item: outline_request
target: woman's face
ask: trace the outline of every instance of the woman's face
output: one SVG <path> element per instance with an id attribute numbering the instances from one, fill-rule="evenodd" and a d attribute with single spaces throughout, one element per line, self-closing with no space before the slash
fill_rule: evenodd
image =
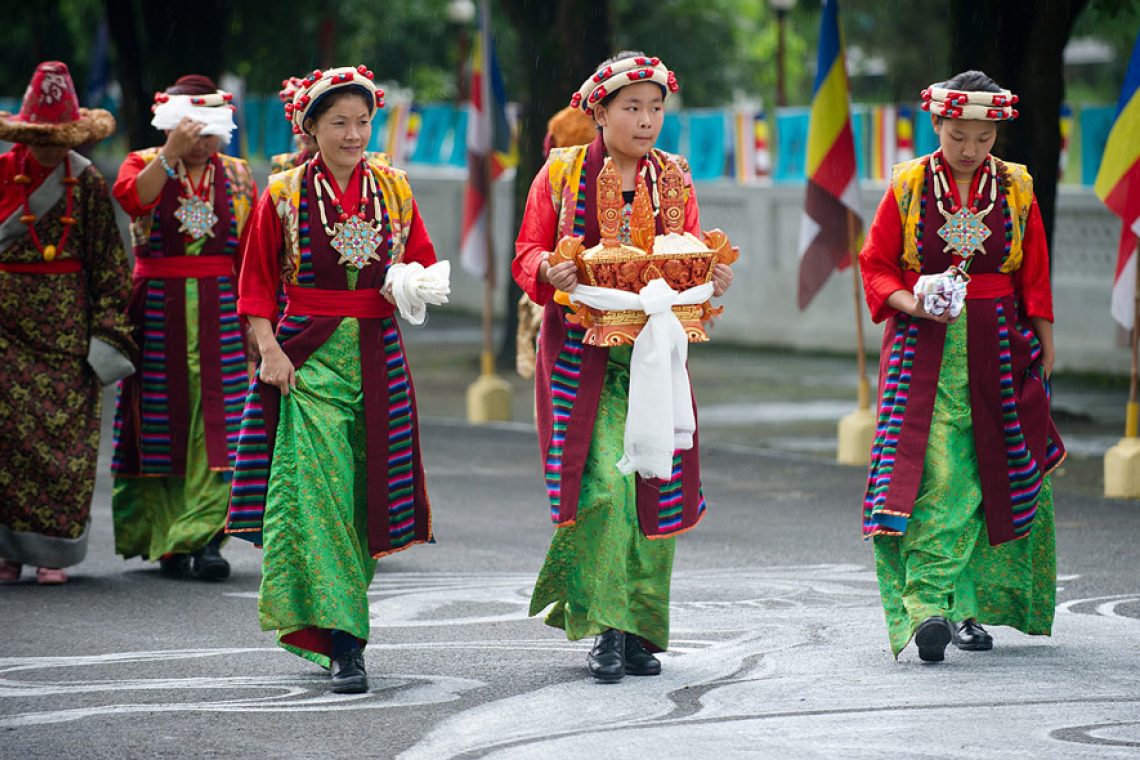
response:
<path id="1" fill-rule="evenodd" d="M 320 115 L 316 121 L 307 123 L 310 132 L 315 139 L 322 157 L 332 168 L 351 168 L 359 163 L 370 140 L 372 124 L 372 113 L 362 98 L 354 95 L 346 95 L 336 99 L 326 111 Z"/>
<path id="2" fill-rule="evenodd" d="M 52 169 L 62 162 L 64 158 L 68 155 L 70 149 L 68 147 L 54 146 L 45 146 L 29 145 L 28 150 L 36 161 L 41 166 L 46 169 Z"/>
<path id="3" fill-rule="evenodd" d="M 607 105 L 594 107 L 595 121 L 602 127 L 605 144 L 611 154 L 616 153 L 628 158 L 639 158 L 649 152 L 654 145 L 662 128 L 664 113 L 662 87 L 654 82 L 641 82 L 623 87 Z"/>
<path id="4" fill-rule="evenodd" d="M 933 128 L 938 135 L 941 149 L 953 175 L 958 179 L 970 179 L 980 164 L 991 151 L 997 136 L 997 126 L 995 122 L 976 120 L 943 118 L 932 115 Z"/>

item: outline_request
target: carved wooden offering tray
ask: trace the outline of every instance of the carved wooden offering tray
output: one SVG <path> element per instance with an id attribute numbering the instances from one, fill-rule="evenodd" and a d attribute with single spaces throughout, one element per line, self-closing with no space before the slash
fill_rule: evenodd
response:
<path id="1" fill-rule="evenodd" d="M 637 293 L 653 279 L 663 278 L 673 290 L 680 292 L 711 281 L 715 263 L 733 264 L 740 253 L 731 246 L 725 233 L 718 229 L 705 233 L 702 240 L 684 230 L 685 198 L 682 174 L 675 164 L 669 163 L 658 180 L 659 208 L 665 234 L 658 236 L 648 188 L 643 178 L 638 176 L 629 225 L 629 245 L 619 241 L 623 204 L 621 175 L 608 157 L 597 179 L 597 206 L 601 242 L 586 251 L 580 237 L 566 237 L 561 240 L 549 260 L 551 266 L 566 261 L 577 263 L 579 281 L 584 284 Z M 573 312 L 568 319 L 587 328 L 584 342 L 588 345 L 607 347 L 633 343 L 647 321 L 647 314 L 634 310 L 608 311 L 571 303 Z M 673 311 L 681 322 L 690 342 L 705 342 L 709 340 L 703 324 L 720 311 L 707 302 L 697 305 L 674 306 Z"/>

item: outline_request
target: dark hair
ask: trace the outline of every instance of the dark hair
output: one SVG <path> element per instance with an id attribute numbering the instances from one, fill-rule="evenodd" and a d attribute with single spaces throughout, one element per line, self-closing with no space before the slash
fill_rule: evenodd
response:
<path id="1" fill-rule="evenodd" d="M 176 82 L 165 90 L 166 94 L 192 96 L 213 94 L 219 89 L 217 85 L 211 78 L 201 75 L 193 74 L 180 77 Z"/>
<path id="2" fill-rule="evenodd" d="M 322 116 L 338 101 L 346 97 L 359 97 L 365 104 L 371 115 L 375 108 L 375 100 L 369 91 L 363 86 L 354 84 L 326 91 L 315 100 L 304 120 L 305 125 L 311 122 L 315 123 Z M 312 134 L 309 130 L 305 129 L 306 133 Z"/>
<path id="3" fill-rule="evenodd" d="M 959 73 L 942 83 L 942 87 L 952 90 L 965 91 L 976 91 L 997 93 L 1003 90 L 996 82 L 983 72 L 978 70 L 969 70 Z"/>

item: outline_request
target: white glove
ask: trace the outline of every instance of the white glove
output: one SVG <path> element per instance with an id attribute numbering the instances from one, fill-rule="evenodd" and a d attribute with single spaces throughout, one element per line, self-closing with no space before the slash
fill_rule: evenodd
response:
<path id="1" fill-rule="evenodd" d="M 411 324 L 420 325 L 426 320 L 426 304 L 438 305 L 447 303 L 450 292 L 450 262 L 445 260 L 437 262 L 426 268 L 417 262 L 395 264 L 390 267 L 385 278 L 385 287 L 389 287 L 401 315 Z"/>

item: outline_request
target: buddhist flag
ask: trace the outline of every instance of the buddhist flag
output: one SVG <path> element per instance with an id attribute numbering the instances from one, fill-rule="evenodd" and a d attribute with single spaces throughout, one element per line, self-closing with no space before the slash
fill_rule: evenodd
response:
<path id="1" fill-rule="evenodd" d="M 1107 140 L 1094 187 L 1096 193 L 1112 212 L 1121 217 L 1123 224 L 1111 301 L 1111 313 L 1115 320 L 1126 329 L 1131 329 L 1133 325 L 1135 283 L 1137 262 L 1136 250 L 1140 229 L 1140 35 L 1133 49 L 1118 105 L 1116 117 Z"/>
<path id="2" fill-rule="evenodd" d="M 800 237 L 798 303 L 801 310 L 807 306 L 833 270 L 846 268 L 862 229 L 862 221 L 857 209 L 857 181 L 856 158 L 849 104 L 849 87 L 845 64 L 844 46 L 839 24 L 837 0 L 824 0 L 818 56 L 818 65 L 809 120 L 806 165 L 807 189 Z"/>
<path id="3" fill-rule="evenodd" d="M 505 87 L 495 56 L 490 30 L 489 3 L 482 2 L 479 32 L 472 47 L 470 97 L 468 105 L 467 135 L 468 179 L 466 187 L 460 250 L 460 262 L 464 269 L 474 275 L 483 278 L 491 274 L 488 247 L 489 236 L 487 232 L 490 182 L 518 160 L 506 109 Z"/>

